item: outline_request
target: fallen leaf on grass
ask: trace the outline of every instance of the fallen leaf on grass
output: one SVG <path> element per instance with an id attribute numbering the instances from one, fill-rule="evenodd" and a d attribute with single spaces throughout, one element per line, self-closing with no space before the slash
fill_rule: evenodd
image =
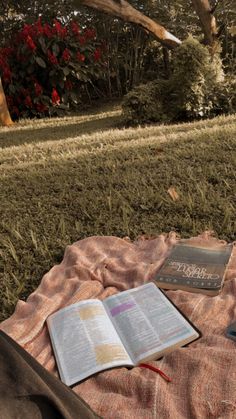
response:
<path id="1" fill-rule="evenodd" d="M 174 187 L 170 187 L 167 192 L 168 192 L 171 197 L 173 201 L 177 201 L 179 199 L 179 195 L 175 189 Z"/>

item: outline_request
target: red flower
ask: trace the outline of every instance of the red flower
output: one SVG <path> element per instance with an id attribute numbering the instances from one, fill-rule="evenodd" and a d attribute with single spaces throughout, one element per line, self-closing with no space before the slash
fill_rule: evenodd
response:
<path id="1" fill-rule="evenodd" d="M 63 50 L 62 59 L 65 61 L 69 61 L 71 56 L 70 54 L 70 50 L 69 52 L 68 48 L 65 48 L 64 52 Z"/>
<path id="2" fill-rule="evenodd" d="M 80 31 L 80 29 L 77 23 L 78 22 L 72 21 L 71 24 L 71 30 L 74 35 L 78 35 Z"/>
<path id="3" fill-rule="evenodd" d="M 35 51 L 36 47 L 36 46 L 30 35 L 28 35 L 26 39 L 26 42 L 29 48 L 33 51 Z"/>
<path id="4" fill-rule="evenodd" d="M 32 36 L 34 31 L 33 32 L 33 27 L 31 25 L 25 24 L 23 28 L 20 33 L 20 35 L 24 36 L 22 37 L 26 39 L 28 36 Z"/>
<path id="5" fill-rule="evenodd" d="M 80 44 L 80 45 L 84 45 L 86 43 L 86 39 L 85 36 L 80 36 L 78 37 Z"/>
<path id="6" fill-rule="evenodd" d="M 51 38 L 53 36 L 53 32 L 50 26 L 46 23 L 46 25 L 45 23 L 43 30 L 44 28 L 44 34 L 49 38 Z"/>
<path id="7" fill-rule="evenodd" d="M 56 89 L 54 88 L 53 87 L 52 96 L 52 101 L 53 105 L 56 105 L 60 103 L 60 97 Z"/>
<path id="8" fill-rule="evenodd" d="M 32 108 L 32 100 L 30 96 L 31 95 L 27 95 L 24 101 L 24 103 L 27 107 Z"/>
<path id="9" fill-rule="evenodd" d="M 55 18 L 54 22 L 54 26 L 55 32 L 57 35 L 62 37 L 63 39 L 67 34 L 67 29 L 65 27 L 63 28 L 62 24 L 57 20 Z"/>
<path id="10" fill-rule="evenodd" d="M 42 86 L 36 81 L 34 84 L 36 97 L 37 96 L 40 96 L 42 94 L 43 90 Z"/>
<path id="11" fill-rule="evenodd" d="M 85 57 L 83 53 L 82 55 L 78 50 L 77 55 L 77 57 L 78 61 L 83 62 L 85 61 Z"/>
<path id="12" fill-rule="evenodd" d="M 39 18 L 35 24 L 36 31 L 38 35 L 40 35 L 44 33 L 44 29 L 42 25 L 42 19 L 40 16 Z"/>
<path id="13" fill-rule="evenodd" d="M 58 20 L 54 19 L 54 26 L 56 30 L 57 33 L 59 34 L 60 33 L 62 29 L 62 25 L 61 24 Z"/>
<path id="14" fill-rule="evenodd" d="M 61 34 L 60 34 L 62 38 L 65 38 L 67 34 L 67 29 L 68 28 L 64 27 L 61 32 Z"/>
<path id="15" fill-rule="evenodd" d="M 48 60 L 49 60 L 51 64 L 55 65 L 59 64 L 58 63 L 57 57 L 48 50 L 47 54 L 48 56 Z"/>
<path id="16" fill-rule="evenodd" d="M 99 61 L 101 57 L 101 49 L 99 48 L 97 48 L 94 52 L 93 56 L 95 61 Z"/>
<path id="17" fill-rule="evenodd" d="M 96 33 L 95 29 L 91 29 L 89 28 L 85 30 L 84 34 L 86 39 L 94 39 L 96 37 Z"/>

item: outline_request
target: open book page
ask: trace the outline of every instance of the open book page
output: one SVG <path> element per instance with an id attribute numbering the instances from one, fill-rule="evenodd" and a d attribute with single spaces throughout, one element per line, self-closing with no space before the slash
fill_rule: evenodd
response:
<path id="1" fill-rule="evenodd" d="M 107 298 L 103 303 L 129 354 L 135 365 L 146 360 L 160 357 L 175 347 L 178 347 L 188 343 L 198 337 L 199 335 L 195 330 L 172 304 L 162 292 L 152 283 L 123 292 Z"/>
<path id="2" fill-rule="evenodd" d="M 122 365 L 133 365 L 133 364 L 120 339 L 111 321 L 107 315 L 102 302 L 98 300 L 87 300 L 72 305 L 58 311 L 50 316 L 47 320 L 48 327 L 61 379 L 66 385 L 71 385 L 101 370 Z"/>

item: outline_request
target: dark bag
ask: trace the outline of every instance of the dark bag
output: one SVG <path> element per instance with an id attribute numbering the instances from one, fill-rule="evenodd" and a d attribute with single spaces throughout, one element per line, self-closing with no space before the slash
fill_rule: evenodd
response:
<path id="1" fill-rule="evenodd" d="M 99 418 L 81 398 L 43 367 L 28 353 L 19 345 L 6 334 L 0 331 L 0 419 L 97 419 Z"/>

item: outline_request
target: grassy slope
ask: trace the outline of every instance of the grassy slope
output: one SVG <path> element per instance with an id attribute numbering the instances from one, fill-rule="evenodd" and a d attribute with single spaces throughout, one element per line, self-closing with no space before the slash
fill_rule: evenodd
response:
<path id="1" fill-rule="evenodd" d="M 208 121 L 169 126 L 155 126 L 133 129 L 112 128 L 120 122 L 120 111 L 115 107 L 112 111 L 61 119 L 34 122 L 24 121 L 16 127 L 0 129 L 0 196 L 0 311 L 0 318 L 4 318 L 11 313 L 18 298 L 25 298 L 38 284 L 42 276 L 54 264 L 61 260 L 65 245 L 90 235 L 114 235 L 135 237 L 143 233 L 152 234 L 174 230 L 186 237 L 194 235 L 206 229 L 213 229 L 220 238 L 231 241 L 236 239 L 235 205 L 236 177 L 235 173 L 236 161 L 236 116 L 222 117 Z M 167 191 L 170 186 L 175 187 L 181 198 L 173 202 Z"/>

